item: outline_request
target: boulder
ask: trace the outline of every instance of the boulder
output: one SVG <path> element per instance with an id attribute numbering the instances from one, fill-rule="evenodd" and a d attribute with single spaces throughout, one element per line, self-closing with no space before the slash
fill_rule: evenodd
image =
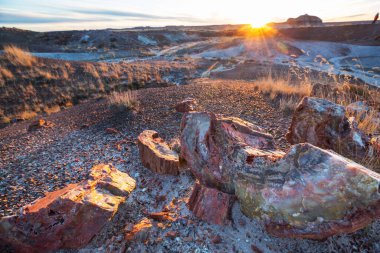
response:
<path id="1" fill-rule="evenodd" d="M 175 106 L 176 111 L 178 112 L 185 113 L 189 112 L 196 111 L 198 104 L 196 100 L 192 98 L 186 98 L 186 99 L 182 101 Z"/>
<path id="2" fill-rule="evenodd" d="M 292 147 L 288 153 L 281 159 L 271 164 L 254 163 L 246 167 L 245 172 L 239 172 L 236 182 L 236 194 L 240 202 L 242 211 L 246 216 L 263 218 L 268 231 L 275 236 L 314 239 L 324 239 L 335 234 L 351 233 L 366 226 L 375 219 L 380 217 L 380 175 L 361 166 L 331 151 L 323 150 L 310 144 L 299 144 Z"/>
<path id="3" fill-rule="evenodd" d="M 346 115 L 346 111 L 344 107 L 323 99 L 311 97 L 305 97 L 300 103 L 295 111 L 290 128 L 286 136 L 287 140 L 292 144 L 303 143 L 307 142 L 325 149 L 332 149 L 341 154 L 356 158 L 364 158 L 368 149 L 369 139 L 365 134 L 356 127 L 355 121 L 350 122 Z"/>
<path id="4" fill-rule="evenodd" d="M 117 212 L 119 204 L 125 201 L 126 197 L 132 192 L 135 187 L 135 180 L 127 175 L 108 165 L 98 165 L 92 169 L 89 179 L 77 184 L 72 184 L 58 191 L 47 193 L 45 197 L 37 200 L 29 205 L 23 207 L 17 215 L 2 218 L 0 222 L 0 244 L 10 250 L 16 252 L 54 252 L 59 249 L 77 249 L 86 246 L 90 241 L 114 215 Z"/>
<path id="5" fill-rule="evenodd" d="M 231 215 L 231 209 L 233 204 L 235 200 L 235 196 L 230 194 L 224 193 L 214 188 L 210 188 L 200 184 L 196 183 L 195 185 L 188 203 L 189 208 L 193 213 L 196 217 L 209 223 L 214 224 L 223 225 L 229 223 Z"/>
<path id="6" fill-rule="evenodd" d="M 138 135 L 138 146 L 142 163 L 146 167 L 155 172 L 162 174 L 166 174 L 179 175 L 179 158 L 178 154 L 174 151 L 170 149 L 169 145 L 161 138 L 156 131 L 147 130 Z"/>
<path id="7" fill-rule="evenodd" d="M 237 118 L 217 116 L 209 112 L 197 112 L 184 114 L 181 125 L 181 159 L 186 161 L 189 167 L 200 183 L 208 187 L 215 188 L 225 193 L 234 194 L 234 179 L 237 173 L 245 163 L 252 163 L 257 157 L 265 157 L 269 160 L 275 160 L 283 156 L 283 152 L 275 150 L 275 145 L 273 137 L 254 124 L 248 122 Z"/>

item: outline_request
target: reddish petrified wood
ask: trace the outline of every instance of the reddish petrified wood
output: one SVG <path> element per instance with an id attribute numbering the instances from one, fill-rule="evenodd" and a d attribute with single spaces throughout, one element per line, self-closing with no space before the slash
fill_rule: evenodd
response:
<path id="1" fill-rule="evenodd" d="M 181 159 L 185 160 L 192 172 L 202 184 L 208 187 L 212 187 L 230 194 L 234 194 L 234 179 L 238 171 L 242 169 L 243 165 L 247 163 L 252 163 L 258 158 L 264 158 L 272 161 L 282 157 L 283 153 L 275 149 L 275 145 L 273 137 L 269 134 L 265 133 L 262 129 L 255 125 L 246 121 L 237 118 L 227 117 L 217 117 L 213 113 L 207 112 L 186 113 L 182 120 L 181 127 L 182 131 L 181 136 Z"/>
<path id="2" fill-rule="evenodd" d="M 46 197 L 37 200 L 31 204 L 23 207 L 18 215 L 3 218 L 0 222 L 0 245 L 8 248 L 15 252 L 54 252 L 59 249 L 75 249 L 80 248 L 88 244 L 89 242 L 113 216 L 118 209 L 119 204 L 123 202 L 128 195 L 135 187 L 135 181 L 126 174 L 119 171 L 112 167 L 105 165 L 100 165 L 93 168 L 90 179 L 77 184 L 70 185 L 63 189 L 46 194 Z"/>
<path id="3" fill-rule="evenodd" d="M 193 191 L 188 203 L 189 209 L 193 212 L 195 216 L 209 223 L 214 224 L 222 225 L 227 223 L 230 219 L 232 206 L 235 200 L 235 196 L 230 194 L 224 193 L 213 188 L 209 188 L 198 183 L 196 183 L 194 187 Z"/>
<path id="4" fill-rule="evenodd" d="M 263 219 L 266 223 L 268 231 L 276 236 L 315 239 L 323 239 L 336 234 L 351 233 L 366 226 L 376 219 L 380 217 L 380 175 L 331 151 L 324 150 L 309 144 L 305 143 L 293 146 L 285 156 L 272 164 L 261 164 L 257 163 L 247 166 L 244 173 L 240 172 L 236 181 L 236 194 L 239 200 L 243 213 L 251 218 L 258 217 Z"/>
<path id="5" fill-rule="evenodd" d="M 156 131 L 146 130 L 139 135 L 138 140 L 138 145 L 142 164 L 146 167 L 157 173 L 166 174 L 179 175 L 179 159 L 178 155 L 175 151 L 171 150 L 168 144 L 162 139 L 161 139 Z"/>
<path id="6" fill-rule="evenodd" d="M 367 154 L 369 142 L 369 138 L 355 126 L 355 122 L 350 122 L 346 116 L 346 109 L 342 106 L 323 99 L 311 97 L 305 97 L 298 106 L 293 116 L 292 122 L 286 137 L 291 144 L 305 143 L 306 142 L 325 149 L 332 149 L 341 154 L 351 157 L 365 158 Z"/>
<path id="7" fill-rule="evenodd" d="M 196 100 L 192 98 L 186 98 L 186 99 L 177 104 L 175 108 L 177 112 L 185 113 L 188 112 L 196 111 L 196 109 L 198 104 Z"/>

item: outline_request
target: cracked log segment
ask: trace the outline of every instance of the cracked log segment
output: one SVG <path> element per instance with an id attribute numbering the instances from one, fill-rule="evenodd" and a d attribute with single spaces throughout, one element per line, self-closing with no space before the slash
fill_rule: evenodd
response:
<path id="1" fill-rule="evenodd" d="M 213 224 L 224 225 L 230 222 L 231 216 L 231 209 L 233 204 L 235 200 L 235 196 L 230 194 L 224 193 L 213 188 L 209 188 L 196 182 L 188 203 L 188 206 L 195 216 L 203 220 Z"/>
<path id="2" fill-rule="evenodd" d="M 268 157 L 268 159 L 274 161 L 283 156 L 283 152 L 276 150 L 274 139 L 270 134 L 266 133 L 259 127 L 249 122 L 237 118 L 217 116 L 209 112 L 197 112 L 184 114 L 181 125 L 181 160 L 185 161 L 192 172 L 200 182 L 202 184 L 208 187 L 215 188 L 225 193 L 234 194 L 234 179 L 237 172 L 241 169 L 244 164 L 254 162 L 254 160 L 260 157 Z"/>
<path id="3" fill-rule="evenodd" d="M 146 167 L 153 171 L 162 174 L 179 175 L 179 159 L 178 155 L 175 151 L 171 150 L 168 144 L 162 139 L 161 139 L 156 131 L 147 130 L 138 135 L 138 146 L 142 163 Z"/>
<path id="4" fill-rule="evenodd" d="M 274 161 L 283 156 L 282 152 L 275 149 L 275 145 L 273 137 L 254 124 L 248 122 L 237 118 L 217 116 L 212 113 L 206 112 L 199 112 L 195 113 L 189 113 L 184 115 L 181 126 L 182 131 L 181 136 L 181 160 L 185 160 L 191 171 L 199 181 L 194 187 L 193 192 L 188 204 L 189 208 L 197 217 L 210 223 L 219 224 L 228 223 L 229 215 L 231 211 L 231 207 L 234 201 L 234 181 L 238 171 L 242 169 L 246 163 L 251 163 L 261 157 L 266 157 L 269 161 Z"/>
<path id="5" fill-rule="evenodd" d="M 354 232 L 366 226 L 375 219 L 380 217 L 380 175 L 354 162 L 331 151 L 324 150 L 309 144 L 299 144 L 292 147 L 288 153 L 283 158 L 272 164 L 262 163 L 254 163 L 246 167 L 246 172 L 239 172 L 238 178 L 236 182 L 236 194 L 241 204 L 241 209 L 246 216 L 263 218 L 266 224 L 267 231 L 276 236 L 315 239 L 319 240 L 338 234 Z"/>
<path id="6" fill-rule="evenodd" d="M 309 97 L 305 97 L 300 103 L 295 111 L 290 128 L 286 136 L 287 139 L 291 144 L 306 143 L 306 142 L 325 149 L 331 149 L 345 156 L 353 158 L 365 158 L 368 153 L 370 142 L 369 137 L 357 128 L 355 121 L 349 120 L 346 116 L 346 108 L 324 99 Z"/>
<path id="7" fill-rule="evenodd" d="M 123 173 L 112 167 L 107 165 L 98 165 L 92 169 L 89 179 L 77 184 L 72 184 L 60 190 L 48 193 L 44 198 L 39 199 L 28 205 L 21 208 L 20 213 L 16 215 L 2 218 L 0 222 L 0 244 L 4 250 L 9 250 L 15 252 L 54 252 L 60 249 L 77 249 L 86 246 L 90 241 L 114 215 L 117 211 L 118 207 L 135 188 L 135 180 Z"/>

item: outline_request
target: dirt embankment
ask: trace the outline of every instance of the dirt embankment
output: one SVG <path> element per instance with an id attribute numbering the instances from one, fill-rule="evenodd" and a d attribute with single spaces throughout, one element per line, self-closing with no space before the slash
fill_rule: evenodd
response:
<path id="1" fill-rule="evenodd" d="M 122 91 L 128 89 L 134 89 L 155 86 L 164 86 L 173 85 L 175 80 L 184 82 L 192 76 L 196 70 L 192 63 L 181 64 L 177 62 L 165 62 L 161 61 L 110 64 L 106 63 L 73 62 L 38 58 L 27 56 L 23 58 L 20 62 L 3 54 L 0 58 L 0 123 L 5 124 L 20 119 L 27 119 L 36 115 L 36 113 L 54 111 L 63 106 L 66 107 L 75 104 L 81 100 L 92 97 L 98 97 L 113 91 Z M 16 57 L 22 58 L 20 55 Z"/>
<path id="2" fill-rule="evenodd" d="M 355 25 L 337 26 L 315 27 L 304 27 L 294 28 L 280 29 L 279 32 L 281 36 L 298 40 L 330 41 L 333 42 L 341 42 L 357 44 L 366 45 L 371 45 L 376 46 L 380 45 L 380 24 L 376 24 L 372 25 L 371 24 L 365 25 Z"/>

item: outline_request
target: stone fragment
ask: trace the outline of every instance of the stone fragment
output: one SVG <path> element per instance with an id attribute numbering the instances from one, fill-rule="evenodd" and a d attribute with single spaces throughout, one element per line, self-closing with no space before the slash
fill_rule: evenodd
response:
<path id="1" fill-rule="evenodd" d="M 325 149 L 332 149 L 341 154 L 355 158 L 364 158 L 368 150 L 369 138 L 361 131 L 356 126 L 355 121 L 351 121 L 345 116 L 346 111 L 344 107 L 323 99 L 311 97 L 305 97 L 298 106 L 293 116 L 292 122 L 286 137 L 291 144 L 306 143 L 306 142 Z"/>
<path id="2" fill-rule="evenodd" d="M 72 184 L 58 191 L 47 193 L 45 197 L 37 200 L 29 205 L 23 207 L 18 215 L 2 218 L 0 221 L 0 245 L 8 247 L 15 252 L 54 252 L 59 249 L 77 249 L 86 246 L 90 241 L 114 215 L 117 211 L 120 203 L 124 202 L 126 198 L 135 187 L 135 180 L 127 175 L 108 165 L 98 165 L 93 168 L 88 180 L 82 182 L 77 184 Z"/>
<path id="3" fill-rule="evenodd" d="M 354 162 L 331 151 L 324 150 L 309 144 L 299 144 L 292 147 L 288 153 L 281 159 L 269 166 L 256 163 L 246 167 L 246 171 L 238 173 L 238 178 L 236 182 L 236 194 L 240 202 L 243 213 L 250 218 L 259 217 L 264 219 L 268 231 L 275 236 L 314 239 L 324 239 L 335 234 L 351 233 L 364 227 L 380 216 L 380 175 Z"/>
<path id="4" fill-rule="evenodd" d="M 178 112 L 185 113 L 189 112 L 196 111 L 198 104 L 196 100 L 192 98 L 186 98 L 186 99 L 182 101 L 175 106 L 176 111 Z"/>
<path id="5" fill-rule="evenodd" d="M 125 240 L 128 241 L 133 241 L 144 242 L 149 239 L 151 230 L 153 225 L 150 219 L 145 218 L 140 221 L 140 222 L 136 224 L 129 230 L 127 229 L 125 236 Z"/>
<path id="6" fill-rule="evenodd" d="M 28 130 L 29 132 L 39 130 L 37 129 L 46 128 L 50 128 L 54 127 L 55 124 L 52 122 L 41 119 L 34 121 L 29 125 Z"/>
<path id="7" fill-rule="evenodd" d="M 179 159 L 178 155 L 175 151 L 171 150 L 168 144 L 162 139 L 161 139 L 156 131 L 147 130 L 138 135 L 138 146 L 142 163 L 146 167 L 153 171 L 162 174 L 179 175 Z"/>
<path id="8" fill-rule="evenodd" d="M 222 225 L 228 223 L 230 219 L 231 211 L 232 206 L 235 200 L 235 196 L 225 193 L 213 188 L 209 188 L 198 183 L 195 183 L 193 191 L 188 203 L 189 209 L 193 212 L 195 216 L 209 223 L 214 224 Z"/>

